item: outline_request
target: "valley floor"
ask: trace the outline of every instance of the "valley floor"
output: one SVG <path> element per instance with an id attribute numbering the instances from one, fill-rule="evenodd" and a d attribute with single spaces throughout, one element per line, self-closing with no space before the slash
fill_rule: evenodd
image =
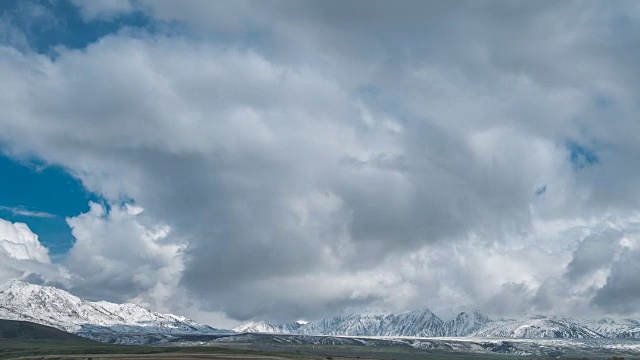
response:
<path id="1" fill-rule="evenodd" d="M 222 360 L 256 360 L 260 359 L 269 360 L 292 360 L 290 356 L 249 355 L 247 354 L 242 355 L 236 354 L 213 354 L 191 353 L 157 353 L 155 354 L 111 354 L 93 355 L 89 354 L 81 355 L 62 355 L 28 356 L 13 358 L 17 360 L 79 360 L 77 359 L 85 360 L 89 359 L 94 360 L 153 360 L 157 359 L 164 360 L 190 360 L 199 359 Z"/>
<path id="2" fill-rule="evenodd" d="M 144 354 L 102 354 L 96 355 L 92 354 L 76 355 L 51 355 L 23 356 L 15 358 L 9 358 L 15 360 L 112 360 L 196 360 L 201 359 L 208 360 L 297 360 L 326 360 L 330 359 L 337 360 L 375 360 L 384 359 L 407 360 L 421 359 L 426 360 L 451 360 L 455 359 L 470 360 L 480 360 L 485 359 L 490 360 L 505 359 L 505 356 L 484 356 L 457 354 L 441 355 L 431 354 L 412 355 L 408 354 L 389 353 L 373 355 L 373 357 L 361 355 L 357 352 L 350 355 L 311 355 L 292 354 L 272 355 L 248 354 L 229 354 L 221 353 L 217 354 L 195 353 L 166 353 Z M 510 356 L 509 359 L 521 359 Z"/>
<path id="3" fill-rule="evenodd" d="M 236 343 L 231 346 L 219 347 L 206 346 L 196 347 L 162 347 L 98 345 L 73 344 L 65 341 L 60 342 L 52 341 L 5 341 L 0 340 L 0 359 L 45 360 L 78 360 L 100 360 L 114 359 L 149 360 L 153 359 L 168 360 L 205 359 L 218 360 L 255 360 L 259 359 L 272 360 L 405 360 L 444 360 L 461 359 L 470 360 L 493 359 L 503 359 L 516 360 L 522 357 L 512 356 L 487 354 L 441 353 L 401 347 L 369 347 L 341 345 L 315 345 L 301 344 L 297 345 L 275 344 L 271 346 L 264 343 L 260 345 Z"/>
<path id="4" fill-rule="evenodd" d="M 208 341 L 174 343 L 170 346 L 112 345 L 80 339 L 44 340 L 0 339 L 0 359 L 48 360 L 81 359 L 85 360 L 114 359 L 149 360 L 153 359 L 168 360 L 204 359 L 221 360 L 254 360 L 259 359 L 276 360 L 457 360 L 511 360 L 545 358 L 586 359 L 609 359 L 615 356 L 622 356 L 626 360 L 640 357 L 640 340 L 615 341 L 609 339 L 589 340 L 554 340 L 463 338 L 369 338 L 259 334 L 243 334 Z"/>

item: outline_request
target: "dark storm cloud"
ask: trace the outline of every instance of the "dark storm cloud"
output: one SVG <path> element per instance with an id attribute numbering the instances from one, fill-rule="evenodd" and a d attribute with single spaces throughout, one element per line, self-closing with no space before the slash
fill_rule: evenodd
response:
<path id="1" fill-rule="evenodd" d="M 576 281 L 598 270 L 611 264 L 619 246 L 619 242 L 623 235 L 620 231 L 611 229 L 599 234 L 594 234 L 587 237 L 581 242 L 578 248 L 573 254 L 573 258 L 567 267 L 566 275 L 570 281 Z"/>
<path id="2" fill-rule="evenodd" d="M 638 260 L 640 257 L 640 251 L 636 250 L 624 250 L 620 256 L 620 259 L 613 263 L 610 274 L 607 279 L 606 283 L 595 295 L 592 299 L 592 303 L 608 312 L 627 315 L 637 313 L 639 309 L 637 300 L 640 295 L 640 281 L 638 274 L 640 267 Z"/>

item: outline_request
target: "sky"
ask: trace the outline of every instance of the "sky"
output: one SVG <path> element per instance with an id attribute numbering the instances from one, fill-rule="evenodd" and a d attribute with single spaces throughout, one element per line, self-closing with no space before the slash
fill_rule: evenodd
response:
<path id="1" fill-rule="evenodd" d="M 333 1 L 24 0 L 0 2 L 0 281 L 18 279 L 61 287 L 87 299 L 137 303 L 159 311 L 178 313 L 218 327 L 231 327 L 250 320 L 289 321 L 360 312 L 399 312 L 426 307 L 440 312 L 452 307 L 476 308 L 496 318 L 534 314 L 573 316 L 640 316 L 640 166 L 640 67 L 640 5 L 633 1 Z"/>

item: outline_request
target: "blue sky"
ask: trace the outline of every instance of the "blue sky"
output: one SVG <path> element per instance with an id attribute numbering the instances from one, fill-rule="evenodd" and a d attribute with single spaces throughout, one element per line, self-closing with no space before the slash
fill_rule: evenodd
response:
<path id="1" fill-rule="evenodd" d="M 62 255 L 70 249 L 74 241 L 67 224 L 64 218 L 78 215 L 88 210 L 88 202 L 97 198 L 85 190 L 80 182 L 58 167 L 45 165 L 40 162 L 18 161 L 3 155 L 0 159 L 0 173 L 4 174 L 0 179 L 0 209 L 1 217 L 10 221 L 27 223 L 34 232 L 40 235 L 40 240 L 50 251 L 54 255 Z"/>
<path id="2" fill-rule="evenodd" d="M 150 27 L 149 20 L 143 13 L 123 14 L 107 21 L 100 21 L 88 23 L 82 20 L 79 8 L 68 1 L 28 1 L 11 0 L 0 3 L 0 10 L 5 18 L 8 18 L 10 23 L 24 32 L 28 41 L 29 48 L 40 53 L 54 56 L 56 46 L 63 46 L 71 48 L 83 48 L 104 36 L 115 32 L 124 27 Z"/>
<path id="3" fill-rule="evenodd" d="M 44 0 L 0 2 L 0 279 L 27 278 L 61 286 L 87 298 L 139 302 L 159 310 L 176 312 L 214 323 L 232 324 L 251 319 L 296 320 L 361 310 L 399 312 L 419 307 L 441 308 L 465 304 L 497 316 L 528 313 L 628 315 L 640 314 L 640 288 L 635 271 L 640 255 L 640 183 L 638 123 L 640 8 L 632 1 L 513 2 L 509 1 L 298 1 Z M 27 222 L 31 231 L 15 223 Z"/>

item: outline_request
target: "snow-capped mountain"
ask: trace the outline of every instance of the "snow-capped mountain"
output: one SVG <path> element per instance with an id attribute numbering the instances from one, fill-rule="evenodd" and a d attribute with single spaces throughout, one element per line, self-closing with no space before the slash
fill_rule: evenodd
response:
<path id="1" fill-rule="evenodd" d="M 12 280 L 0 285 L 0 319 L 27 321 L 42 324 L 70 332 L 86 335 L 93 333 L 129 333 L 172 334 L 205 334 L 230 333 L 230 331 L 217 329 L 196 322 L 181 316 L 154 312 L 134 304 L 116 304 L 103 301 L 97 302 L 87 301 L 55 287 L 35 285 L 20 281 Z"/>
<path id="2" fill-rule="evenodd" d="M 391 314 L 369 314 L 365 315 L 357 314 L 335 317 L 293 326 L 289 323 L 283 324 L 271 324 L 263 322 L 252 322 L 233 329 L 241 333 L 255 332 L 312 335 L 376 336 L 419 336 L 423 337 L 446 336 L 466 336 L 479 329 L 486 323 L 492 320 L 476 311 L 472 312 L 461 312 L 452 320 L 444 321 L 427 309 L 423 309 L 395 315 Z"/>
<path id="3" fill-rule="evenodd" d="M 594 331 L 608 338 L 630 338 L 640 339 L 640 321 L 630 319 L 614 320 L 610 318 L 605 318 L 597 320 L 588 320 L 583 323 Z"/>
<path id="4" fill-rule="evenodd" d="M 476 310 L 471 311 L 463 311 L 459 313 L 451 320 L 445 323 L 445 330 L 446 336 L 466 336 L 470 334 L 474 334 L 492 322 L 490 318 Z"/>
<path id="5" fill-rule="evenodd" d="M 440 336 L 444 335 L 444 322 L 430 311 L 425 309 L 396 315 L 391 314 L 387 315 L 360 315 L 356 314 L 343 317 L 336 317 L 315 322 L 310 323 L 305 326 L 300 328 L 299 332 L 303 334 L 314 335 L 347 335 L 370 336 Z"/>
<path id="6" fill-rule="evenodd" d="M 395 314 L 364 315 L 356 314 L 329 318 L 294 327 L 283 324 L 271 324 L 263 322 L 253 322 L 233 329 L 240 333 L 249 333 L 253 332 L 310 335 L 373 336 L 391 337 L 400 336 L 431 337 L 474 337 L 497 338 L 526 338 L 530 339 L 553 338 L 591 339 L 606 338 L 615 338 L 619 339 L 640 338 L 640 322 L 628 319 L 617 321 L 609 318 L 598 320 L 580 320 L 569 318 L 537 316 L 532 316 L 519 319 L 507 319 L 493 320 L 478 311 L 463 311 L 445 321 L 427 309 Z"/>

